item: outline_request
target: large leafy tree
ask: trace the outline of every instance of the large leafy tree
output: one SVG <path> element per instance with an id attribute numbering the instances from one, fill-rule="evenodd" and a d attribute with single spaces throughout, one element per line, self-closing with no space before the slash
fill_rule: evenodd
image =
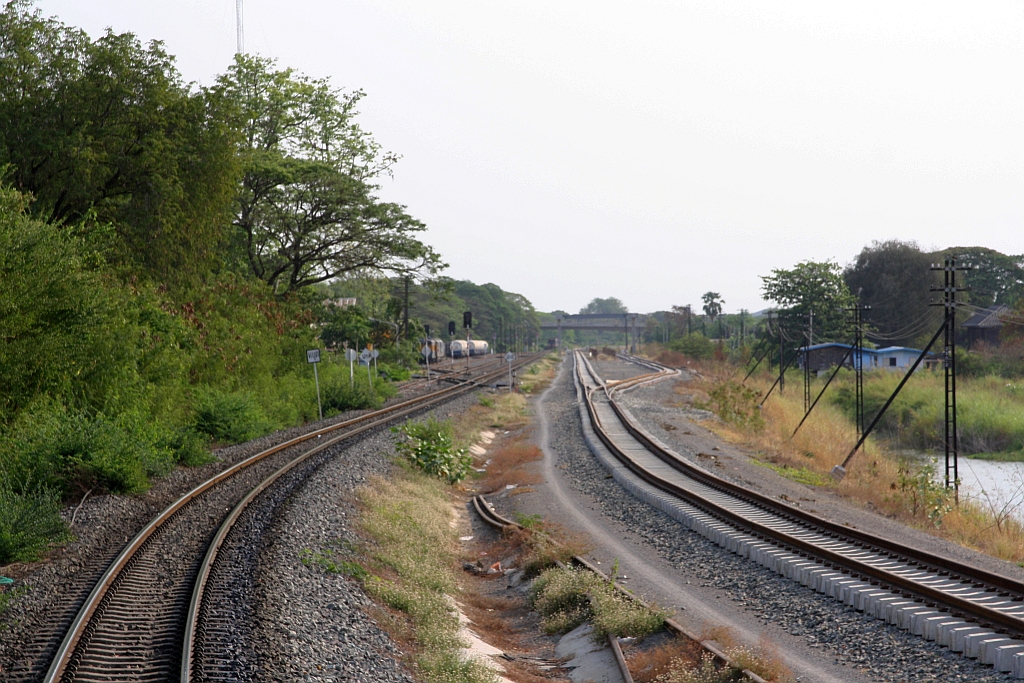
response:
<path id="1" fill-rule="evenodd" d="M 932 255 L 933 259 L 940 263 L 948 256 L 955 256 L 959 265 L 970 265 L 973 269 L 963 274 L 963 282 L 971 288 L 965 298 L 975 305 L 985 307 L 995 304 L 1006 304 L 1012 307 L 1024 294 L 1024 255 L 1006 255 L 986 247 L 953 247 Z"/>
<path id="2" fill-rule="evenodd" d="M 916 243 L 897 240 L 876 241 L 862 249 L 855 260 L 844 270 L 844 280 L 863 305 L 870 306 L 870 310 L 864 312 L 864 320 L 870 323 L 869 337 L 883 345 L 913 345 L 920 336 L 933 330 L 941 319 L 942 311 L 927 304 L 938 296 L 930 290 L 933 285 L 941 282 L 930 269 L 935 257 L 921 251 Z"/>
<path id="3" fill-rule="evenodd" d="M 780 318 L 792 341 L 799 343 L 803 341 L 803 333 L 808 324 L 809 314 L 813 313 L 813 338 L 815 342 L 830 341 L 849 341 L 849 309 L 856 301 L 843 278 L 841 267 L 830 261 L 823 262 L 803 261 L 790 270 L 776 269 L 769 276 L 761 276 L 763 283 L 762 289 L 765 299 L 780 304 Z"/>
<path id="4" fill-rule="evenodd" d="M 579 314 L 611 314 L 624 313 L 628 312 L 628 308 L 622 301 L 615 297 L 601 298 L 593 298 L 585 307 L 580 309 Z"/>
<path id="5" fill-rule="evenodd" d="M 94 41 L 84 32 L 34 11 L 27 0 L 12 0 L 0 12 L 0 168 L 7 166 L 8 182 L 35 198 L 30 210 L 40 219 L 62 225 L 112 224 L 115 230 L 113 256 L 139 273 L 150 273 L 160 280 L 180 280 L 210 267 L 220 254 L 237 176 L 234 138 L 219 107 L 221 100 L 186 87 L 161 43 L 155 41 L 144 47 L 134 35 L 109 32 Z"/>
<path id="6" fill-rule="evenodd" d="M 389 172 L 397 157 L 384 152 L 354 120 L 361 91 L 345 93 L 331 87 L 328 81 L 311 79 L 288 69 L 278 70 L 272 60 L 242 54 L 219 80 L 214 92 L 234 105 L 237 127 L 244 133 L 240 154 L 244 170 L 235 205 L 236 251 L 252 273 L 282 293 L 355 272 L 430 275 L 443 267 L 438 254 L 417 238 L 426 226 L 406 213 L 403 206 L 379 200 L 375 180 Z"/>

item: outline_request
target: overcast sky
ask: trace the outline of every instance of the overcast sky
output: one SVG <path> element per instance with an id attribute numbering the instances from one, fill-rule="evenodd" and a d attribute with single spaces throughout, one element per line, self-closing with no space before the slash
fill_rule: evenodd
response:
<path id="1" fill-rule="evenodd" d="M 541 310 L 577 310 L 594 297 L 616 296 L 641 313 L 693 302 L 710 289 L 724 296 L 727 311 L 762 308 L 759 276 L 810 259 L 849 263 L 871 240 L 916 240 L 924 249 L 976 244 L 1018 255 L 1024 246 L 1024 1 L 972 3 L 696 2 L 440 1 L 244 0 L 245 48 L 345 88 L 365 90 L 360 120 L 384 147 L 403 156 L 382 192 L 430 226 L 425 239 L 445 255 L 451 277 L 495 284 L 526 296 Z M 95 35 L 107 27 L 165 41 L 186 79 L 208 84 L 227 67 L 235 50 L 235 0 L 41 0 L 39 8 Z"/>

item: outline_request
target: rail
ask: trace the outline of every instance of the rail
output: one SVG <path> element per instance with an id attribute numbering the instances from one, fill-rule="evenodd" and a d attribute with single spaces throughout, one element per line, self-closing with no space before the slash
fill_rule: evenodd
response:
<path id="1" fill-rule="evenodd" d="M 423 410 L 477 388 L 484 382 L 501 378 L 506 369 L 502 368 L 481 377 L 397 403 L 387 407 L 298 436 L 254 455 L 222 471 L 180 497 L 142 528 L 125 546 L 96 583 L 74 618 L 54 656 L 43 681 L 49 683 L 74 680 L 75 672 L 82 653 L 80 646 L 87 643 L 95 628 L 94 621 L 101 617 L 106 604 L 117 589 L 126 570 L 131 568 L 133 560 L 158 531 L 192 502 L 251 466 L 277 453 L 312 440 L 318 440 L 327 435 L 339 434 L 301 455 L 270 477 L 274 480 L 300 462 L 340 441 L 400 418 Z M 525 356 L 518 361 L 524 365 L 536 359 L 532 356 Z M 251 502 L 259 492 L 254 490 L 242 500 Z M 236 506 L 229 518 L 234 522 L 240 509 Z M 257 489 L 261 491 L 272 483 L 265 480 Z M 223 535 L 218 534 L 219 543 L 223 543 Z"/>

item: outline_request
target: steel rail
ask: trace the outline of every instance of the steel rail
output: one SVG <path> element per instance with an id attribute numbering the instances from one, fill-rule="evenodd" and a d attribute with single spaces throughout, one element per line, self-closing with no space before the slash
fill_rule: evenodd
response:
<path id="1" fill-rule="evenodd" d="M 411 399 L 295 437 L 258 453 L 222 471 L 183 495 L 143 527 L 125 546 L 96 583 L 70 625 L 43 679 L 43 683 L 55 683 L 65 677 L 73 661 L 76 650 L 83 637 L 90 635 L 93 618 L 101 613 L 124 571 L 131 567 L 133 560 L 158 530 L 200 496 L 254 464 L 286 449 L 340 430 L 347 430 L 365 424 L 389 420 L 477 387 L 477 383 L 466 382 Z M 348 438 L 346 434 L 338 438 Z"/>
<path id="2" fill-rule="evenodd" d="M 766 683 L 759 675 L 747 669 L 743 669 L 730 657 L 712 644 L 691 633 L 672 618 L 665 618 L 664 628 L 675 635 L 680 636 L 697 643 L 711 654 L 720 662 L 739 670 L 746 678 L 754 683 Z M 493 509 L 481 495 L 477 495 L 472 498 L 472 504 L 478 515 L 486 524 L 502 532 L 509 527 L 524 528 L 519 524 L 502 516 Z M 605 582 L 610 583 L 623 597 L 650 609 L 649 604 L 623 587 L 583 557 L 579 556 L 572 556 L 571 561 L 573 565 L 596 574 Z M 609 635 L 609 643 L 625 683 L 633 681 L 617 638 L 613 635 Z"/>
<path id="3" fill-rule="evenodd" d="M 845 555 L 752 520 L 660 477 L 634 461 L 611 439 L 596 413 L 592 397 L 594 388 L 587 392 L 586 407 L 598 438 L 621 463 L 643 481 L 690 504 L 708 514 L 756 537 L 771 540 L 807 556 L 908 595 L 917 596 L 930 606 L 942 606 L 956 616 L 968 615 L 983 626 L 997 627 L 1011 634 L 1024 634 L 1024 620 L 911 580 L 877 567 L 851 559 Z M 677 471 L 707 487 L 789 521 L 811 527 L 815 531 L 898 560 L 906 560 L 937 573 L 941 573 L 1019 600 L 1024 593 L 1024 584 L 1004 576 L 939 557 L 824 520 L 799 509 L 782 505 L 762 495 L 726 481 L 691 465 L 658 445 L 623 412 L 609 396 L 609 404 L 623 427 L 651 453 Z M 585 358 L 581 366 L 593 379 L 596 375 Z"/>
<path id="4" fill-rule="evenodd" d="M 486 374 L 472 383 L 465 383 L 447 390 L 443 395 L 410 407 L 400 413 L 390 414 L 380 421 L 362 425 L 313 448 L 284 465 L 261 482 L 237 503 L 219 527 L 204 556 L 195 580 L 185 625 L 180 674 L 180 683 L 190 683 L 195 657 L 196 639 L 200 629 L 199 621 L 204 597 L 214 564 L 229 533 L 252 501 L 284 475 L 316 454 L 354 436 L 379 426 L 380 422 L 389 422 L 395 419 L 424 409 L 463 393 L 477 388 L 485 378 L 497 377 L 506 373 L 505 367 Z M 518 368 L 533 362 L 534 358 L 528 355 L 513 365 Z"/>

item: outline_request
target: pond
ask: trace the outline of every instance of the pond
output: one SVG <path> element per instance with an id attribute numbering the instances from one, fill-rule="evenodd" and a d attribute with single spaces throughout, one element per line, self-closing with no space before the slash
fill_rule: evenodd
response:
<path id="1" fill-rule="evenodd" d="M 960 488 L 961 500 L 970 499 L 976 501 L 984 508 L 997 513 L 1005 511 L 1024 522 L 1024 462 L 1004 462 L 974 459 L 961 456 L 958 460 L 958 473 L 961 481 Z M 937 478 L 944 482 L 944 454 L 937 454 Z"/>

